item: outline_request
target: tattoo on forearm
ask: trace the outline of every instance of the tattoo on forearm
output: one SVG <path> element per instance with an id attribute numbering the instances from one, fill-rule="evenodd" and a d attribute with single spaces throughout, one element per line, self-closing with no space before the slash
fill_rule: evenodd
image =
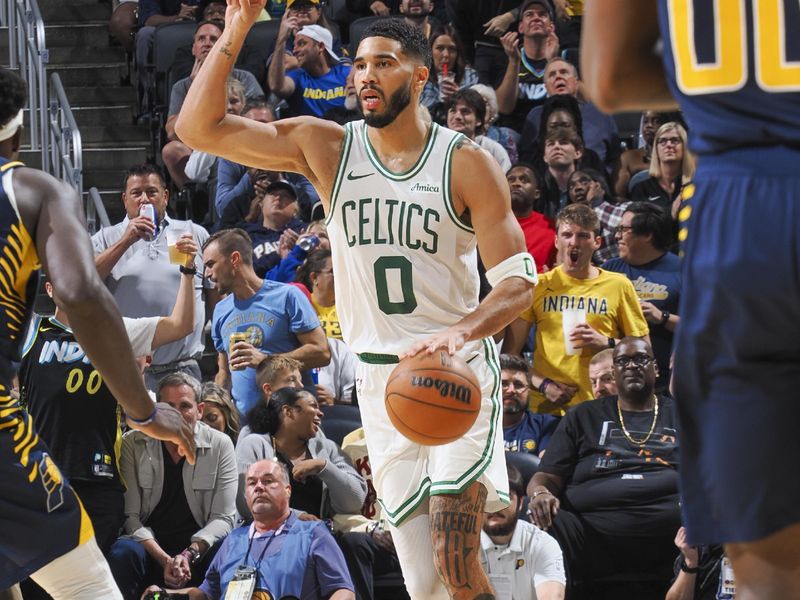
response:
<path id="1" fill-rule="evenodd" d="M 231 42 L 227 42 L 221 47 L 219 51 L 220 53 L 225 55 L 229 58 L 233 58 L 233 56 L 229 49 L 231 45 Z"/>

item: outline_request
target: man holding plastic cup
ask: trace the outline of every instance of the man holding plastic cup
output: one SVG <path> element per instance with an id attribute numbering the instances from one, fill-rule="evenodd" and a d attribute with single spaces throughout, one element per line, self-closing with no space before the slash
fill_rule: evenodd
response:
<path id="1" fill-rule="evenodd" d="M 531 378 L 534 390 L 531 405 L 535 412 L 563 415 L 566 409 L 593 397 L 588 368 L 592 356 L 605 348 L 614 347 L 620 338 L 630 336 L 648 338 L 649 329 L 632 284 L 627 278 L 592 265 L 592 255 L 600 246 L 599 223 L 595 212 L 587 205 L 573 204 L 561 210 L 557 217 L 555 242 L 560 265 L 539 277 L 532 306 L 507 328 L 503 349 L 507 353 L 520 353 L 532 324 L 536 324 L 536 343 Z"/>

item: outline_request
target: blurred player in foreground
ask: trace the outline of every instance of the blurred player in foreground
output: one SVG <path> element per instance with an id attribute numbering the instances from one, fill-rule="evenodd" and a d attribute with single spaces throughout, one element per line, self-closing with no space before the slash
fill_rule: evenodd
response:
<path id="1" fill-rule="evenodd" d="M 690 128 L 689 148 L 699 156 L 695 182 L 684 189 L 680 216 L 684 258 L 682 291 L 674 375 L 680 420 L 681 474 L 684 520 L 690 545 L 723 543 L 736 575 L 737 600 L 800 599 L 800 479 L 790 466 L 800 459 L 798 383 L 800 379 L 800 269 L 800 81 L 800 13 L 796 2 L 771 1 L 637 0 L 595 0 L 585 5 L 582 72 L 591 98 L 605 111 L 672 109 L 676 98 Z M 757 452 L 745 447 L 742 440 L 757 440 Z M 655 50 L 659 37 L 663 42 L 663 53 Z"/>

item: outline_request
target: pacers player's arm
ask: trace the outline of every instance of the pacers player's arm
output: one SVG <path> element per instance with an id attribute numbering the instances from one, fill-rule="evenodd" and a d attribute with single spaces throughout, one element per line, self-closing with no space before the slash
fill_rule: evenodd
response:
<path id="1" fill-rule="evenodd" d="M 660 55 L 656 54 L 655 46 L 660 38 L 657 11 L 657 0 L 594 0 L 585 3 L 581 39 L 581 72 L 589 97 L 598 107 L 607 112 L 641 110 L 672 110 L 678 107 L 668 88 Z"/>
<path id="2" fill-rule="evenodd" d="M 72 188 L 47 174 L 33 169 L 19 168 L 14 175 L 14 190 L 23 224 L 35 241 L 38 255 L 57 293 L 58 302 L 68 315 L 77 340 L 129 417 L 146 423 L 142 425 L 131 424 L 156 438 L 174 441 L 190 462 L 194 464 L 194 446 L 193 431 L 176 410 L 164 405 L 156 413 L 135 363 L 130 343 L 125 342 L 127 335 L 115 301 L 101 280 L 96 270 L 90 241 L 77 195 Z"/>
<path id="3" fill-rule="evenodd" d="M 226 14 L 226 26 L 224 32 L 210 52 L 192 83 L 176 122 L 176 132 L 179 138 L 192 149 L 207 152 L 246 166 L 275 171 L 288 171 L 302 174 L 307 177 L 317 190 L 331 191 L 345 129 L 335 123 L 309 117 L 299 117 L 266 124 L 227 114 L 226 81 L 230 74 L 248 31 L 264 6 L 266 0 L 249 0 L 229 4 Z"/>

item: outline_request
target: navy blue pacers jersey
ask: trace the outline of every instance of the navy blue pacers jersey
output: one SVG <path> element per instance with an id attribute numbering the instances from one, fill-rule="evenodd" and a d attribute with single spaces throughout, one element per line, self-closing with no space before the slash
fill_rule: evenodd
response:
<path id="1" fill-rule="evenodd" d="M 71 482 L 82 480 L 123 490 L 118 469 L 121 440 L 120 409 L 113 395 L 76 340 L 71 329 L 53 317 L 47 318 L 35 316 L 22 352 L 22 361 L 18 374 L 21 402 L 33 418 L 36 430 L 45 442 L 59 467 Z"/>
<path id="2" fill-rule="evenodd" d="M 716 154 L 733 148 L 784 145 L 800 149 L 800 5 L 796 0 L 659 0 L 659 19 L 664 46 L 663 58 L 666 74 L 672 93 L 678 101 L 690 128 L 690 148 L 699 155 Z"/>
<path id="3" fill-rule="evenodd" d="M 683 254 L 681 295 L 674 358 L 674 387 L 680 421 L 682 511 L 689 544 L 753 542 L 800 521 L 800 478 L 788 476 L 786 466 L 800 460 L 800 440 L 796 430 L 800 415 L 796 384 L 800 379 L 800 350 L 796 328 L 800 320 L 800 168 L 800 1 L 788 0 L 658 0 L 666 75 L 690 127 L 690 147 L 700 156 L 694 182 L 683 189 L 684 205 L 679 214 Z M 759 440 L 755 454 L 745 440 Z M 758 493 L 741 493 L 755 485 Z"/>
<path id="4" fill-rule="evenodd" d="M 14 169 L 23 164 L 0 158 L 0 533 L 0 589 L 7 588 L 93 536 L 92 525 L 77 497 L 55 464 L 46 446 L 39 437 L 30 416 L 10 394 L 13 364 L 19 360 L 19 352 L 32 306 L 38 275 L 39 261 L 32 235 L 26 230 L 17 209 L 12 182 Z"/>

